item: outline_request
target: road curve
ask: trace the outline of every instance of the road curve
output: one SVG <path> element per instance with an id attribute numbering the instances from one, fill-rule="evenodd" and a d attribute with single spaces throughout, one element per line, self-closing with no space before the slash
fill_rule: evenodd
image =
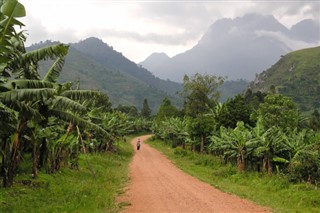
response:
<path id="1" fill-rule="evenodd" d="M 125 193 L 119 197 L 118 201 L 129 203 L 123 211 L 127 213 L 182 213 L 219 213 L 223 212 L 232 213 L 246 213 L 271 212 L 267 209 L 259 206 L 250 201 L 222 192 L 206 183 L 202 182 L 195 178 L 183 172 L 173 165 L 163 154 L 143 142 L 151 136 L 141 136 L 141 150 L 135 150 L 134 158 L 130 165 L 130 182 Z M 134 138 L 130 143 L 135 147 L 138 138 Z"/>

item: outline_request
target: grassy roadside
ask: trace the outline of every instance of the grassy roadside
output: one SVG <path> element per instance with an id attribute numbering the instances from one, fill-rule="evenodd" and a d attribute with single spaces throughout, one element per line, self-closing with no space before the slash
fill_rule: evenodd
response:
<path id="1" fill-rule="evenodd" d="M 316 191 L 315 186 L 304 184 L 290 184 L 285 177 L 278 175 L 274 175 L 271 177 L 265 176 L 261 174 L 249 172 L 243 173 L 239 173 L 233 166 L 220 164 L 218 159 L 213 156 L 194 153 L 178 148 L 174 149 L 159 140 L 149 140 L 148 143 L 149 144 L 165 154 L 176 165 L 185 172 L 226 192 L 239 195 L 240 197 L 249 199 L 263 206 L 268 206 L 275 212 L 320 212 L 320 192 L 318 188 Z"/>
<path id="2" fill-rule="evenodd" d="M 132 138 L 127 137 L 127 143 L 119 143 L 117 154 L 107 153 L 101 154 L 89 155 L 87 156 L 97 178 L 93 178 L 88 168 L 83 154 L 80 159 L 80 166 L 78 171 L 65 168 L 56 174 L 51 175 L 40 173 L 38 180 L 32 180 L 29 176 L 23 174 L 16 178 L 16 182 L 13 187 L 8 189 L 0 188 L 0 212 L 17 212 L 21 213 L 26 212 L 101 212 L 117 212 L 119 209 L 114 199 L 121 193 L 121 189 L 128 180 L 128 167 L 133 155 L 133 150 L 129 142 Z"/>

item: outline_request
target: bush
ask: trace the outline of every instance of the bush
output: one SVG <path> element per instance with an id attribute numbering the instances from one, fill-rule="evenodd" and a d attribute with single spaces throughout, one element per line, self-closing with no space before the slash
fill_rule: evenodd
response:
<path id="1" fill-rule="evenodd" d="M 188 151 L 180 147 L 176 147 L 174 150 L 174 154 L 179 156 L 183 157 L 188 155 Z"/>
<path id="2" fill-rule="evenodd" d="M 220 167 L 212 171 L 212 174 L 215 176 L 217 176 L 225 178 L 229 177 L 236 174 L 237 172 L 237 168 L 230 164 L 228 164 L 222 167 Z"/>
<path id="3" fill-rule="evenodd" d="M 315 183 L 320 181 L 320 164 L 319 160 L 316 156 L 310 155 L 299 155 L 294 161 L 290 163 L 289 167 L 290 181 L 294 182 L 298 182 L 305 181 L 312 183 Z"/>

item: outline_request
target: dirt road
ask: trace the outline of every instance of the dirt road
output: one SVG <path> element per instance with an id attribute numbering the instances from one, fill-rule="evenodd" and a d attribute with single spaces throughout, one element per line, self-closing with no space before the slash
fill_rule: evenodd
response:
<path id="1" fill-rule="evenodd" d="M 260 207 L 249 201 L 240 198 L 236 196 L 221 192 L 208 184 L 202 182 L 178 169 L 161 153 L 147 145 L 143 142 L 150 136 L 141 136 L 141 150 L 135 150 L 135 154 L 132 162 L 130 166 L 130 173 L 131 181 L 125 194 L 120 197 L 120 201 L 129 203 L 124 212 L 130 213 L 134 212 L 147 213 L 167 213 L 171 212 L 178 213 L 187 213 L 191 212 L 202 213 L 228 212 L 245 213 L 269 212 L 267 209 Z M 134 147 L 136 143 L 137 138 L 130 141 Z"/>

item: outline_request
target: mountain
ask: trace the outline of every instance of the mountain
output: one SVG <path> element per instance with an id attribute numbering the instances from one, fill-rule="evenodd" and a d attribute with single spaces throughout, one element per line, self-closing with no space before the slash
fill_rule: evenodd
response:
<path id="1" fill-rule="evenodd" d="M 250 14 L 233 19 L 224 18 L 213 23 L 197 44 L 191 49 L 183 53 L 176 55 L 158 66 L 151 66 L 145 61 L 139 63 L 160 78 L 181 82 L 185 74 L 191 75 L 197 72 L 225 76 L 230 80 L 244 79 L 249 80 L 253 80 L 256 74 L 266 69 L 276 62 L 281 56 L 295 49 L 301 49 L 301 46 L 316 46 L 320 41 L 320 33 L 319 22 L 312 20 L 305 20 L 300 22 L 293 26 L 290 30 L 276 20 L 273 16 L 269 15 L 265 16 L 256 14 Z"/>
<path id="2" fill-rule="evenodd" d="M 110 46 L 101 40 L 97 38 L 91 37 L 77 43 L 71 44 L 71 46 L 85 55 L 96 62 L 114 71 L 118 71 L 124 75 L 135 79 L 156 89 L 162 90 L 171 95 L 175 95 L 176 91 L 181 89 L 181 85 L 178 84 L 169 80 L 163 80 L 159 78 L 154 76 L 151 72 L 141 66 L 136 64 L 125 57 L 120 53 L 116 51 Z"/>
<path id="3" fill-rule="evenodd" d="M 149 57 L 139 64 L 144 67 L 147 67 L 148 70 L 156 70 L 159 66 L 160 68 L 162 64 L 167 62 L 170 58 L 167 54 L 163 53 L 152 53 Z"/>
<path id="4" fill-rule="evenodd" d="M 120 53 L 116 51 L 111 47 L 104 43 L 100 39 L 94 38 L 87 39 L 70 45 L 68 54 L 61 74 L 59 80 L 61 82 L 80 80 L 80 86 L 84 89 L 97 89 L 106 93 L 110 98 L 114 107 L 120 104 L 127 105 L 134 105 L 141 109 L 144 98 L 148 98 L 148 103 L 155 114 L 157 107 L 161 104 L 164 97 L 168 97 L 174 104 L 179 105 L 179 100 L 175 92 L 181 89 L 181 85 L 175 82 L 162 80 L 153 76 L 150 72 L 126 58 Z M 54 44 L 55 42 L 45 41 L 27 48 L 27 51 Z M 46 61 L 40 65 L 40 74 L 42 77 L 51 64 L 51 61 Z"/>
<path id="5" fill-rule="evenodd" d="M 292 52 L 284 56 L 282 56 L 280 60 L 268 69 L 256 76 L 255 80 L 251 82 L 249 88 L 251 88 L 253 92 L 260 91 L 265 92 L 269 91 L 271 87 L 275 87 L 276 91 L 292 98 L 298 105 L 301 111 L 309 111 L 317 108 L 320 109 L 320 45 L 319 47 L 304 49 Z"/>
<path id="6" fill-rule="evenodd" d="M 302 40 L 308 42 L 315 42 L 319 41 L 320 37 L 320 22 L 317 22 L 311 19 L 306 19 L 292 26 L 291 29 L 290 33 L 292 37 L 298 40 Z"/>

